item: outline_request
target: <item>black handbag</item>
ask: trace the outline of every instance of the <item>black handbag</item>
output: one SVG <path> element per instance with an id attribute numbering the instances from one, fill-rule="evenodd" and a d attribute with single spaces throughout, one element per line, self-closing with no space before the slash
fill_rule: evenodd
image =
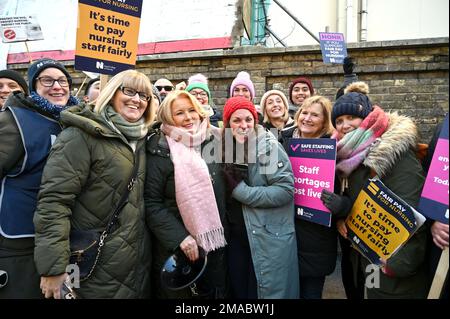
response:
<path id="1" fill-rule="evenodd" d="M 93 230 L 79 230 L 71 229 L 69 237 L 70 247 L 70 254 L 69 263 L 77 265 L 79 269 L 80 281 L 85 281 L 91 276 L 94 271 L 100 256 L 103 245 L 106 238 L 117 222 L 120 213 L 128 201 L 128 196 L 137 180 L 137 174 L 139 163 L 139 153 L 136 152 L 137 156 L 131 176 L 113 213 L 110 218 L 106 227 L 103 231 Z"/>
<path id="2" fill-rule="evenodd" d="M 101 248 L 100 245 L 100 239 L 101 233 L 96 231 L 88 230 L 85 231 L 81 230 L 71 230 L 70 235 L 70 256 L 69 260 L 70 264 L 75 264 L 79 267 L 80 281 L 85 280 L 90 277 L 94 269 L 100 255 Z"/>

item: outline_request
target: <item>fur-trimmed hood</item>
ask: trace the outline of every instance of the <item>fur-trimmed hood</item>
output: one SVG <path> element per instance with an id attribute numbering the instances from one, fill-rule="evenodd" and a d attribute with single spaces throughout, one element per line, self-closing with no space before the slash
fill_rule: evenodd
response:
<path id="1" fill-rule="evenodd" d="M 412 119 L 394 112 L 395 113 L 387 113 L 389 120 L 389 125 L 387 130 L 371 147 L 363 163 L 366 166 L 374 170 L 379 177 L 382 177 L 389 173 L 398 160 L 410 149 L 416 149 L 419 138 L 418 131 L 416 126 Z"/>

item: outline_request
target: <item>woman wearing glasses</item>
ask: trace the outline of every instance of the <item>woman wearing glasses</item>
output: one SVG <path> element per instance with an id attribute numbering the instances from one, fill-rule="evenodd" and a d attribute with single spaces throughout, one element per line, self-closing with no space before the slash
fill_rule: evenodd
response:
<path id="1" fill-rule="evenodd" d="M 154 115 L 151 83 L 145 74 L 132 70 L 128 70 L 117 74 L 109 81 L 96 100 L 94 108 L 88 105 L 74 107 L 62 113 L 61 120 L 65 127 L 55 143 L 44 170 L 34 222 L 36 230 L 35 262 L 41 277 L 41 288 L 46 298 L 59 298 L 61 285 L 67 277 L 66 268 L 69 264 L 69 229 L 84 230 L 104 230 L 129 181 L 135 164 L 138 166 L 136 182 L 130 191 L 126 203 L 120 212 L 118 219 L 107 236 L 96 266 L 92 274 L 87 280 L 80 282 L 80 287 L 75 293 L 83 298 L 141 298 L 149 296 L 149 274 L 151 257 L 150 238 L 145 226 L 143 192 L 145 161 L 144 143 L 148 128 L 152 122 Z"/>
<path id="2" fill-rule="evenodd" d="M 60 112 L 67 107 L 78 103 L 77 99 L 70 95 L 72 80 L 68 72 L 62 64 L 50 59 L 42 59 L 33 63 L 28 70 L 30 96 L 23 92 L 18 91 L 13 93 L 4 105 L 6 111 L 0 112 L 0 178 L 2 182 L 0 188 L 0 242 L 0 270 L 6 271 L 8 280 L 0 290 L 0 299 L 7 298 L 42 298 L 39 286 L 39 277 L 34 264 L 33 255 L 35 230 L 33 224 L 33 215 L 36 208 L 36 202 L 43 168 L 51 147 L 52 141 L 62 131 L 59 122 Z"/>
<path id="3" fill-rule="evenodd" d="M 208 79 L 202 74 L 197 74 L 192 76 L 188 80 L 188 86 L 186 87 L 186 91 L 195 96 L 202 106 L 209 118 L 211 125 L 218 127 L 223 127 L 222 117 L 221 113 L 215 108 L 208 85 Z"/>

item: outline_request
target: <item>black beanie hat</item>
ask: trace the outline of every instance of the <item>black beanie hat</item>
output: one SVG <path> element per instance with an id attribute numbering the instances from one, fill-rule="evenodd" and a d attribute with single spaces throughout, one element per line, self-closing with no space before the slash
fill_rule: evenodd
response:
<path id="1" fill-rule="evenodd" d="M 1 70 L 0 73 L 0 78 L 7 78 L 12 80 L 18 83 L 22 88 L 25 93 L 28 94 L 28 86 L 24 78 L 19 72 L 12 70 Z"/>
<path id="2" fill-rule="evenodd" d="M 90 87 L 95 83 L 100 81 L 100 78 L 96 77 L 98 78 L 94 78 L 90 80 L 87 84 L 84 92 L 85 94 L 85 96 L 87 96 L 89 92 Z"/>
<path id="3" fill-rule="evenodd" d="M 361 93 L 355 92 L 351 92 L 341 96 L 341 97 L 337 99 L 333 107 L 331 117 L 333 126 L 336 127 L 336 120 L 339 116 L 344 115 L 353 115 L 363 119 L 368 116 L 368 115 L 373 109 L 372 105 L 367 95 Z"/>
<path id="4" fill-rule="evenodd" d="M 72 82 L 72 78 L 64 66 L 64 65 L 59 62 L 52 59 L 44 58 L 36 61 L 29 67 L 28 72 L 28 81 L 30 93 L 36 90 L 35 89 L 36 79 L 42 71 L 48 68 L 56 68 L 63 72 L 67 78 L 69 83 L 69 89 L 71 89 Z"/>

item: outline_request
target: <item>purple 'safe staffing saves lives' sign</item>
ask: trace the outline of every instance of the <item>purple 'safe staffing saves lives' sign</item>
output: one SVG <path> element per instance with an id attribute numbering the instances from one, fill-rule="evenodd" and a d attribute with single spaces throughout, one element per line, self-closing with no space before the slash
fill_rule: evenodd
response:
<path id="1" fill-rule="evenodd" d="M 323 204 L 320 198 L 322 189 L 326 189 L 333 192 L 334 188 L 335 167 L 336 155 L 336 140 L 327 138 L 307 139 L 289 139 L 288 153 L 294 174 L 295 184 L 294 200 L 296 212 L 296 217 L 302 219 L 330 227 L 332 214 Z"/>
<path id="2" fill-rule="evenodd" d="M 448 224 L 449 220 L 449 115 L 447 114 L 443 124 L 441 132 L 433 155 L 431 163 L 423 189 L 418 209 L 421 213 L 429 218 Z"/>
<path id="3" fill-rule="evenodd" d="M 343 64 L 343 60 L 347 55 L 347 50 L 345 41 L 343 33 L 331 33 L 319 32 L 320 43 L 323 61 L 326 64 L 334 63 L 339 64 Z"/>

